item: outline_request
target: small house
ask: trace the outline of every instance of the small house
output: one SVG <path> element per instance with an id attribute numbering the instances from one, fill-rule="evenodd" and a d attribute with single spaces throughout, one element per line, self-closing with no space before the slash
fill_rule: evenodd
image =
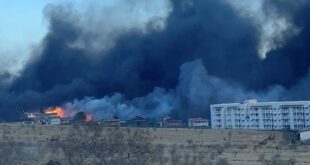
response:
<path id="1" fill-rule="evenodd" d="M 310 140 L 310 130 L 308 129 L 306 130 L 304 130 L 299 132 L 299 136 L 301 141 L 305 141 Z"/>
<path id="2" fill-rule="evenodd" d="M 105 119 L 102 120 L 98 122 L 98 124 L 109 127 L 119 127 L 121 123 L 119 118 L 114 116 L 113 117 Z"/>
<path id="3" fill-rule="evenodd" d="M 72 120 L 72 118 L 61 118 L 60 120 L 62 125 L 70 124 L 70 123 Z"/>
<path id="4" fill-rule="evenodd" d="M 59 117 L 51 117 L 50 119 L 49 117 L 49 121 L 48 124 L 51 125 L 57 125 L 61 124 L 61 121 Z"/>
<path id="5" fill-rule="evenodd" d="M 163 119 L 162 126 L 165 127 L 182 127 L 183 125 L 182 120 L 174 119 L 170 117 L 166 117 Z"/>
<path id="6" fill-rule="evenodd" d="M 30 119 L 34 119 L 40 117 L 40 113 L 32 112 L 25 112 L 24 114 L 26 118 Z"/>
<path id="7" fill-rule="evenodd" d="M 25 118 L 27 119 L 24 119 L 17 122 L 23 125 L 28 125 L 35 124 L 35 121 L 32 119 L 31 119 Z"/>
<path id="8" fill-rule="evenodd" d="M 43 118 L 42 117 L 41 122 L 42 124 L 51 125 L 57 125 L 61 124 L 61 120 L 60 117 L 58 117 L 56 113 L 51 113 L 49 114 L 45 114 Z"/>
<path id="9" fill-rule="evenodd" d="M 130 126 L 141 127 L 145 127 L 149 125 L 149 121 L 145 118 L 140 116 L 135 116 L 135 117 L 127 122 L 128 125 Z"/>
<path id="10" fill-rule="evenodd" d="M 188 127 L 209 127 L 209 121 L 206 119 L 198 117 L 199 118 L 192 118 L 188 119 Z"/>

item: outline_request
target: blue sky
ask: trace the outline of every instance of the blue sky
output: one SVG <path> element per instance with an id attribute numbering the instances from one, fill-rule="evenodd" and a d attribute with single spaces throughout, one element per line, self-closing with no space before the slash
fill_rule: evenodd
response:
<path id="1" fill-rule="evenodd" d="M 1 0 L 0 11 L 0 58 L 2 59 L 0 65 L 0 70 L 8 70 L 13 72 L 19 70 L 24 62 L 28 59 L 32 47 L 40 42 L 41 38 L 45 35 L 47 26 L 47 22 L 44 20 L 42 11 L 45 5 L 52 2 L 54 0 L 23 0 L 7 1 Z M 11 64 L 14 63 L 14 66 Z"/>
<path id="2" fill-rule="evenodd" d="M 43 17 L 43 10 L 46 5 L 50 3 L 75 3 L 76 7 L 80 7 L 86 4 L 86 1 L 81 2 L 80 0 L 9 0 L 11 1 L 4 0 L 0 0 L 0 35 L 1 41 L 5 40 L 9 42 L 10 44 L 14 43 L 18 43 L 18 44 L 26 42 L 31 41 L 37 42 L 46 32 L 47 23 Z M 105 0 L 104 4 L 110 4 L 119 0 Z M 4 42 L 0 45 L 5 44 Z M 93 2 L 97 0 L 93 0 Z"/>
<path id="3" fill-rule="evenodd" d="M 1 2 L 0 11 L 0 18 L 1 22 L 0 23 L 1 27 L 0 32 L 2 38 L 18 41 L 19 40 L 23 40 L 27 38 L 33 38 L 35 39 L 45 32 L 45 27 L 44 29 L 42 14 L 42 10 L 46 4 L 52 0 L 31 1 L 27 1 L 19 0 L 17 4 L 16 1 L 9 1 Z"/>

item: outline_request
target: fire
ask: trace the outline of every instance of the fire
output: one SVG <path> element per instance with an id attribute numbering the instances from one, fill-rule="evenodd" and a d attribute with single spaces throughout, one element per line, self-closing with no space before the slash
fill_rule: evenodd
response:
<path id="1" fill-rule="evenodd" d="M 61 118 L 65 117 L 64 116 L 64 112 L 62 108 L 60 107 L 57 107 L 53 108 L 49 108 L 46 110 L 45 111 L 46 114 L 57 114 L 55 115 Z"/>
<path id="2" fill-rule="evenodd" d="M 85 121 L 87 122 L 91 122 L 93 120 L 93 116 L 89 113 L 87 113 L 86 116 Z"/>
<path id="3" fill-rule="evenodd" d="M 66 112 L 63 108 L 56 106 L 57 107 L 52 107 L 51 109 L 51 107 L 44 110 L 44 113 L 47 114 L 54 114 L 58 117 L 60 118 L 69 117 L 73 117 L 76 113 L 78 111 L 71 111 L 66 109 Z M 92 122 L 93 120 L 93 115 L 90 113 L 85 113 L 85 122 Z"/>

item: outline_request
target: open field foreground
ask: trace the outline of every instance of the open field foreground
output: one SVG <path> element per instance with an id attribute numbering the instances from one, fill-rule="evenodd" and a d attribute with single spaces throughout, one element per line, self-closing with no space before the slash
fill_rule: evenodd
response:
<path id="1" fill-rule="evenodd" d="M 66 164 L 123 164 L 124 162 L 128 164 L 182 164 L 186 165 L 199 164 L 277 164 L 285 165 L 296 164 L 310 164 L 310 146 L 298 144 L 291 144 L 292 134 L 283 132 L 271 132 L 231 130 L 193 129 L 179 128 L 109 128 L 97 127 L 93 129 L 88 126 L 59 125 L 55 126 L 31 125 L 5 124 L 0 124 L 0 130 L 1 136 L 0 151 L 1 155 L 0 160 L 0 164 Z M 98 130 L 103 130 L 100 134 Z"/>

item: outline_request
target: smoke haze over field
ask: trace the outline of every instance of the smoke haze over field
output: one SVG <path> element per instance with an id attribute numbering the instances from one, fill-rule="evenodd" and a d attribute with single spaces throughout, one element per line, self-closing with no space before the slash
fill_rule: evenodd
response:
<path id="1" fill-rule="evenodd" d="M 134 0 L 119 0 L 111 5 L 100 5 L 95 1 L 83 10 L 76 8 L 74 4 L 50 4 L 45 7 L 44 12 L 45 17 L 49 24 L 48 32 L 40 44 L 32 50 L 33 54 L 18 76 L 14 76 L 9 73 L 0 73 L 0 109 L 3 119 L 13 119 L 20 110 L 33 111 L 47 107 L 60 106 L 69 111 L 82 111 L 94 113 L 97 119 L 113 115 L 126 119 L 139 115 L 154 118 L 159 118 L 169 114 L 182 119 L 189 117 L 200 116 L 209 117 L 209 104 L 225 102 L 239 102 L 245 99 L 257 98 L 259 101 L 310 100 L 310 77 L 309 73 L 310 61 L 310 48 L 308 44 L 310 40 L 310 2 L 301 0 L 292 2 L 288 0 L 274 2 L 263 0 L 248 3 L 241 1 L 229 2 L 225 0 L 160 0 L 156 1 Z"/>

